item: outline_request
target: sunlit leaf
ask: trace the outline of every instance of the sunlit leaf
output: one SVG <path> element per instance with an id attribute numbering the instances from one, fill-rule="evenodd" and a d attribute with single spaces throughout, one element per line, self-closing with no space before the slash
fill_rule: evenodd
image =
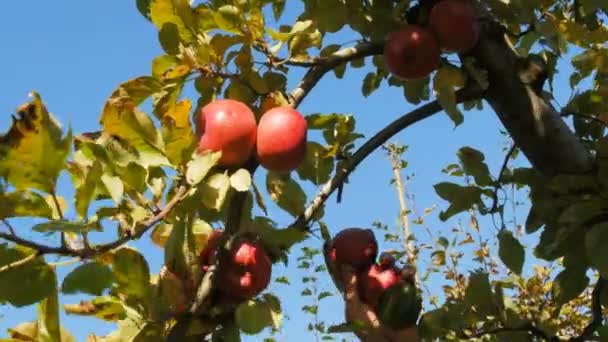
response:
<path id="1" fill-rule="evenodd" d="M 198 184 L 206 177 L 208 173 L 218 162 L 221 157 L 221 150 L 216 152 L 207 152 L 196 154 L 194 158 L 189 162 L 187 163 L 186 178 L 189 184 L 194 185 Z"/>
<path id="2" fill-rule="evenodd" d="M 238 191 L 243 192 L 249 190 L 252 184 L 252 178 L 250 172 L 245 169 L 241 168 L 234 172 L 230 177 L 230 183 L 232 187 Z"/>
<path id="3" fill-rule="evenodd" d="M 279 328 L 282 316 L 280 302 L 278 298 L 267 293 L 263 298 L 250 300 L 243 303 L 238 306 L 235 312 L 235 319 L 238 326 L 244 333 L 253 335 L 257 334 L 267 327 Z"/>
<path id="4" fill-rule="evenodd" d="M 273 201 L 278 204 L 278 206 L 293 216 L 296 217 L 301 214 L 304 210 L 306 202 L 306 195 L 298 183 L 294 181 L 291 177 L 278 175 L 271 172 L 268 172 L 266 179 L 266 187 L 269 194 Z"/>
<path id="5" fill-rule="evenodd" d="M 20 192 L 0 193 L 0 214 L 0 219 L 25 216 L 32 217 L 52 218 L 53 212 L 45 198 L 35 192 L 24 191 Z"/>
<path id="6" fill-rule="evenodd" d="M 33 188 L 50 193 L 54 191 L 55 185 L 60 172 L 65 166 L 65 162 L 71 149 L 72 137 L 71 128 L 64 138 L 60 126 L 53 115 L 48 112 L 40 97 L 37 93 L 32 93 L 33 100 L 17 108 L 18 117 L 14 117 L 8 132 L 0 136 L 0 177 L 4 178 L 18 190 L 25 190 Z"/>
<path id="7" fill-rule="evenodd" d="M 207 208 L 218 210 L 222 207 L 226 199 L 229 190 L 231 185 L 230 178 L 226 173 L 217 173 L 212 175 L 206 180 L 201 185 L 201 191 L 203 203 Z"/>

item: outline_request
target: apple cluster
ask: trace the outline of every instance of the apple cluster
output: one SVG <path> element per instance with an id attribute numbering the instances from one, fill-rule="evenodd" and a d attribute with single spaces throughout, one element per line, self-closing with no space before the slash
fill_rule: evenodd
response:
<path id="1" fill-rule="evenodd" d="M 440 66 L 442 51 L 450 53 L 464 53 L 472 49 L 478 42 L 480 35 L 480 30 L 473 4 L 470 0 L 439 0 L 431 7 L 426 24 L 408 24 L 389 34 L 385 44 L 383 54 L 388 71 L 397 78 L 404 80 L 414 80 L 424 78 Z"/>
<path id="2" fill-rule="evenodd" d="M 270 258 L 262 245 L 258 242 L 246 239 L 241 239 L 236 241 L 230 250 L 222 269 L 218 274 L 218 290 L 228 297 L 238 300 L 246 300 L 256 296 L 267 288 L 271 279 L 272 263 Z M 199 256 L 199 262 L 204 272 L 215 263 L 220 239 L 223 233 L 221 230 L 214 230 L 208 239 L 206 245 Z"/>
<path id="3" fill-rule="evenodd" d="M 414 270 L 408 266 L 400 268 L 396 265 L 394 256 L 386 252 L 382 252 L 378 258 L 378 244 L 372 229 L 351 227 L 343 229 L 333 237 L 328 247 L 329 257 L 332 263 L 352 266 L 357 272 L 358 293 L 362 301 L 371 306 L 378 316 L 382 323 L 396 329 L 406 328 L 415 324 L 421 309 L 421 303 L 413 280 Z"/>
<path id="4" fill-rule="evenodd" d="M 198 154 L 207 151 L 222 151 L 219 165 L 227 167 L 240 167 L 248 161 L 253 153 L 261 166 L 270 171 L 281 174 L 286 174 L 296 169 L 305 160 L 307 141 L 307 122 L 300 112 L 289 106 L 280 106 L 269 109 L 262 116 L 258 123 L 252 110 L 245 104 L 239 101 L 231 99 L 218 99 L 202 107 L 197 117 Z"/>

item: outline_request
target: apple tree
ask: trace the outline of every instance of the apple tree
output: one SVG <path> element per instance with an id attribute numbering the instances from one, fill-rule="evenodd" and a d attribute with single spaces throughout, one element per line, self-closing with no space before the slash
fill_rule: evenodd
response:
<path id="1" fill-rule="evenodd" d="M 37 318 L 9 329 L 10 341 L 75 341 L 67 327 L 60 324 L 59 311 L 117 323 L 117 331 L 105 337 L 90 335 L 89 341 L 239 341 L 242 335 L 281 330 L 281 298 L 267 290 L 273 265 L 294 259 L 296 247 L 318 231 L 325 243 L 305 249 L 296 261 L 301 268 L 315 270 L 302 282 L 315 283 L 321 275 L 331 279 L 346 301 L 345 323 L 329 327 L 317 320 L 309 329 L 326 340 L 356 336 L 365 341 L 418 340 L 579 340 L 608 339 L 605 319 L 608 302 L 608 200 L 604 201 L 608 182 L 607 97 L 608 91 L 607 3 L 597 0 L 547 1 L 401 0 L 305 0 L 295 22 L 282 21 L 286 0 L 136 0 L 136 8 L 156 29 L 164 53 L 151 61 L 151 73 L 124 81 L 110 94 L 99 117 L 99 131 L 78 133 L 61 127 L 44 103 L 42 95 L 32 91 L 30 101 L 18 107 L 9 130 L 0 136 L 0 303 L 15 307 L 37 306 Z M 456 128 L 464 123 L 466 112 L 483 108 L 496 115 L 512 142 L 498 174 L 491 174 L 482 152 L 464 145 L 444 171 L 449 178 L 432 188 L 448 207 L 437 214 L 441 221 L 468 216 L 470 225 L 433 233 L 427 244 L 409 229 L 409 224 L 424 225 L 423 215 L 415 218 L 406 203 L 401 175 L 406 147 L 386 143 L 399 132 L 434 115 L 447 115 Z M 402 212 L 402 230 L 383 234 L 394 250 L 380 252 L 376 238 L 389 229 L 382 221 L 369 228 L 347 228 L 332 236 L 323 220 L 326 200 L 348 186 L 348 176 L 379 148 L 388 152 Z M 408 103 L 419 106 L 368 138 L 359 133 L 356 114 L 300 113 L 297 108 L 323 77 L 331 73 L 345 82 L 361 82 L 361 96 L 369 97 L 384 84 L 401 89 L 404 97 L 394 99 L 395 107 Z M 559 64 L 565 61 L 574 67 L 569 79 L 572 94 L 567 104 L 557 104 L 552 93 Z M 129 244 L 145 238 L 163 249 L 164 266 L 152 271 L 144 255 Z M 518 198 L 531 204 L 524 226 L 511 226 L 505 218 Z M 533 251 L 536 264 L 530 275 L 522 270 L 527 254 L 521 237 L 541 232 Z M 315 302 L 302 310 L 315 317 L 322 298 L 332 295 L 313 286 L 305 291 Z M 74 197 L 66 198 L 57 190 L 57 178 L 67 172 L 73 182 Z M 266 210 L 271 203 L 293 217 L 291 225 L 279 225 Z M 481 215 L 494 218 L 498 229 L 482 232 L 493 240 L 476 239 L 482 229 L 476 222 Z M 77 266 L 61 280 L 50 255 Z M 90 299 L 60 306 L 61 294 L 86 293 Z M 22 218 L 34 219 L 27 237 L 14 224 Z M 117 230 L 111 241 L 93 241 L 94 232 Z M 350 33 L 353 44 L 328 43 L 335 34 Z M 346 77 L 350 68 L 366 68 L 363 81 Z M 442 296 L 428 290 L 428 283 L 440 277 Z M 195 87 L 198 98 L 182 97 L 185 86 Z M 464 259 L 480 265 L 470 273 L 463 270 Z M 528 163 L 511 167 L 510 163 L 519 153 Z M 316 186 L 318 193 L 304 192 L 304 184 Z M 255 184 L 254 175 L 264 174 L 264 184 Z M 476 246 L 469 255 L 463 252 L 466 245 Z M 357 314 L 353 300 L 365 307 Z"/>

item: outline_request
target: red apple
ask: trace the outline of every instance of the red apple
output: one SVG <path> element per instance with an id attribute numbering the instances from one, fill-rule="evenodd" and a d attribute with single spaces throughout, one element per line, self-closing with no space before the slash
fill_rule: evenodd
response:
<path id="1" fill-rule="evenodd" d="M 258 125 L 257 132 L 257 143 L 256 148 L 258 161 L 266 169 L 274 172 L 283 174 L 288 173 L 297 168 L 304 160 L 306 155 L 307 133 L 307 123 L 304 117 L 296 110 L 288 106 L 281 106 L 272 108 L 263 114 Z"/>
<path id="2" fill-rule="evenodd" d="M 371 229 L 357 228 L 346 228 L 335 235 L 332 242 L 330 253 L 331 258 L 336 262 L 342 264 L 347 264 L 359 269 L 365 268 L 372 264 L 377 256 L 378 248 L 377 242 Z"/>
<path id="3" fill-rule="evenodd" d="M 243 300 L 254 297 L 263 291 L 268 285 L 271 279 L 272 263 L 269 257 L 261 245 L 255 242 L 242 241 L 234 246 L 230 252 L 230 257 L 219 274 L 219 285 L 218 289 L 227 296 Z"/>
<path id="4" fill-rule="evenodd" d="M 480 34 L 480 30 L 473 5 L 470 0 L 442 0 L 433 6 L 429 18 L 429 28 L 434 33 L 438 40 L 441 48 L 448 51 L 459 53 L 468 51 L 476 45 L 479 39 Z"/>
<path id="5" fill-rule="evenodd" d="M 248 106 L 241 102 L 229 99 L 220 99 L 212 102 L 206 105 L 201 109 L 197 119 L 197 132 L 199 136 L 198 152 L 201 153 L 207 150 L 214 151 L 221 151 L 222 155 L 219 164 L 225 166 L 237 167 L 245 163 L 250 157 L 254 149 L 256 139 L 257 123 L 253 112 Z"/>
<path id="6" fill-rule="evenodd" d="M 407 25 L 398 30 L 390 33 L 385 43 L 384 50 L 384 55 L 385 63 L 389 72 L 397 78 L 405 80 L 412 80 L 424 78 L 439 66 L 441 53 L 438 41 L 428 29 L 417 25 Z"/>
<path id="7" fill-rule="evenodd" d="M 395 285 L 399 282 L 399 275 L 398 270 L 394 267 L 383 269 L 380 265 L 374 264 L 366 270 L 359 274 L 357 283 L 359 287 L 359 293 L 363 301 L 375 307 L 383 293 L 388 289 Z"/>

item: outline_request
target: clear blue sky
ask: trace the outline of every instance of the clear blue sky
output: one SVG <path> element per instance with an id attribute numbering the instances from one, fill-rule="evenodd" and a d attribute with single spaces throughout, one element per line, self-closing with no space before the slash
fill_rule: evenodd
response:
<path id="1" fill-rule="evenodd" d="M 49 108 L 65 126 L 72 125 L 75 132 L 97 130 L 100 112 L 106 98 L 119 83 L 137 76 L 149 74 L 151 60 L 162 53 L 155 28 L 140 16 L 133 1 L 116 0 L 100 1 L 63 0 L 59 2 L 4 1 L 0 5 L 0 36 L 3 50 L 0 60 L 3 70 L 0 79 L 0 130 L 5 131 L 10 123 L 10 116 L 18 105 L 27 101 L 28 91 L 38 91 Z M 468 145 L 483 151 L 495 176 L 503 158 L 502 148 L 506 140 L 498 131 L 502 128 L 492 111 L 466 113 L 465 123 L 455 130 L 446 115 L 440 114 L 401 133 L 391 141 L 410 145 L 406 156 L 410 164 L 405 173 L 414 176 L 407 188 L 416 195 L 416 208 L 420 211 L 437 203 L 443 210 L 448 207 L 435 195 L 432 185 L 447 179 L 440 169 L 456 160 L 455 153 L 460 146 Z M 356 114 L 359 130 L 369 137 L 398 116 L 414 108 L 405 102 L 400 90 L 384 86 L 367 100 L 361 94 L 361 82 L 368 69 L 347 70 L 346 79 L 338 80 L 330 73 L 305 100 L 300 109 L 303 114 L 339 112 Z M 389 184 L 391 172 L 388 160 L 380 150 L 370 156 L 351 177 L 341 204 L 336 204 L 334 196 L 329 200 L 325 219 L 333 233 L 347 226 L 369 226 L 374 220 L 380 220 L 396 228 L 399 209 L 394 189 Z M 276 285 L 271 286 L 283 300 L 283 306 L 290 319 L 285 321 L 284 336 L 290 341 L 309 341 L 305 329 L 309 318 L 303 315 L 299 307 L 308 301 L 299 295 L 302 288 L 299 279 L 303 274 L 295 269 L 295 255 L 289 267 L 277 266 L 273 273 L 278 276 L 285 274 L 291 276 L 292 286 Z M 82 342 L 90 332 L 102 335 L 113 330 L 115 326 L 93 319 L 62 315 L 62 324 Z M 22 321 L 35 319 L 34 306 L 20 309 L 0 305 L 0 338 L 6 336 L 6 329 Z M 135 244 L 148 258 L 152 272 L 157 273 L 162 260 L 162 251 L 150 244 L 147 237 Z M 329 324 L 341 322 L 343 306 L 339 300 L 325 300 L 320 314 Z M 446 231 L 458 220 L 442 223 L 432 217 L 428 225 L 433 232 Z M 285 21 L 290 20 L 299 10 L 300 2 L 289 1 Z M 291 219 L 274 208 L 270 214 L 281 224 L 289 224 Z M 555 95 L 562 104 L 570 93 L 565 81 Z M 67 177 L 63 177 L 60 192 L 69 198 L 72 190 Z M 87 297 L 81 296 L 62 296 L 61 304 L 76 302 Z M 494 230 L 491 221 L 484 217 L 481 221 L 481 228 L 490 233 Z M 347 33 L 334 38 L 340 42 L 350 41 L 356 37 Z M 569 71 L 566 63 L 557 79 L 566 80 Z M 19 230 L 27 235 L 28 222 L 20 222 Z M 291 86 L 299 80 L 300 73 L 295 73 L 290 79 Z M 319 246 L 320 240 L 313 237 L 306 244 Z M 324 289 L 333 290 L 333 286 L 324 279 Z M 60 268 L 60 275 L 65 275 L 71 268 Z M 312 195 L 315 189 L 309 185 L 306 190 Z M 520 223 L 525 211 L 519 210 Z M 191 91 L 184 95 L 196 99 Z M 262 174 L 257 179 L 263 186 Z M 467 216 L 459 216 L 466 222 Z M 253 336 L 252 341 L 262 339 Z"/>

